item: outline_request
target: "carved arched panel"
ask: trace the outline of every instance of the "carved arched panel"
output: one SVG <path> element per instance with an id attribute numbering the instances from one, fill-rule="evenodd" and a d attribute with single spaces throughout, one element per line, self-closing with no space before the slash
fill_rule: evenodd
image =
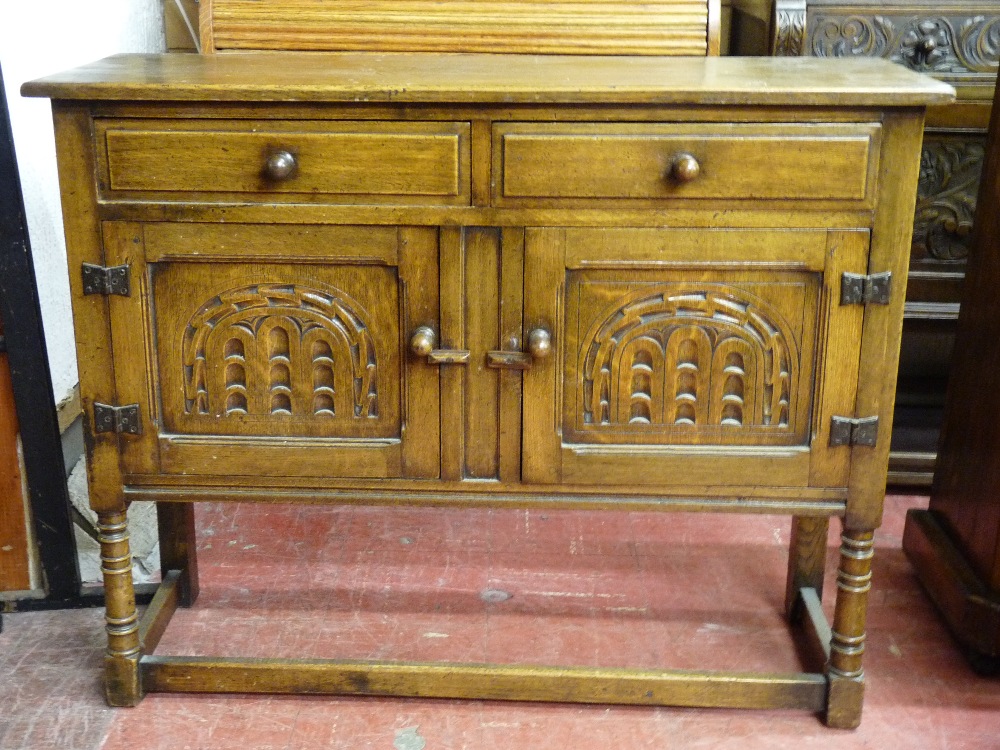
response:
<path id="1" fill-rule="evenodd" d="M 357 304 L 341 292 L 327 292 L 296 285 L 260 285 L 227 290 L 207 302 L 191 317 L 185 329 L 182 344 L 185 387 L 185 413 L 217 417 L 236 415 L 284 415 L 298 418 L 344 416 L 369 418 L 378 417 L 377 358 L 374 342 Z"/>
<path id="2" fill-rule="evenodd" d="M 399 433 L 399 347 L 397 294 L 394 273 L 384 268 L 345 268 L 314 271 L 328 278 L 302 277 L 291 283 L 268 283 L 239 277 L 237 266 L 223 266 L 214 279 L 210 273 L 194 279 L 193 266 L 172 267 L 173 283 L 162 282 L 158 306 L 165 414 L 169 427 L 180 432 L 228 435 L 362 437 L 392 436 Z M 178 387 L 180 399 L 174 401 L 174 387 Z"/>
<path id="3" fill-rule="evenodd" d="M 626 442 L 752 444 L 766 434 L 771 444 L 795 444 L 803 439 L 810 408 L 808 387 L 803 390 L 803 377 L 811 377 L 811 349 L 817 289 L 810 284 L 766 283 L 699 284 L 694 282 L 617 284 L 585 281 L 573 287 L 581 301 L 569 314 L 581 316 L 567 325 L 580 331 L 574 351 L 567 351 L 567 370 L 574 382 L 567 384 L 567 433 L 574 442 Z"/>

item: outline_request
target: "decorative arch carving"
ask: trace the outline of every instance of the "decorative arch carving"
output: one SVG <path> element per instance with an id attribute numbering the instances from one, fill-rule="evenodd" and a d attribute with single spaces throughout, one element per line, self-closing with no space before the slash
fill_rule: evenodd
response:
<path id="1" fill-rule="evenodd" d="M 582 339 L 580 370 L 582 374 L 582 423 L 588 427 L 659 426 L 686 429 L 713 427 L 763 427 L 788 428 L 792 423 L 799 364 L 798 346 L 787 322 L 771 305 L 750 293 L 734 287 L 681 287 L 674 285 L 651 291 L 648 287 L 630 294 L 603 312 Z"/>
<path id="2" fill-rule="evenodd" d="M 205 302 L 190 318 L 183 333 L 182 347 L 185 412 L 192 415 L 234 416 L 239 415 L 268 416 L 377 418 L 378 414 L 377 360 L 374 342 L 360 306 L 340 290 L 320 290 L 300 285 L 256 284 L 230 289 Z"/>

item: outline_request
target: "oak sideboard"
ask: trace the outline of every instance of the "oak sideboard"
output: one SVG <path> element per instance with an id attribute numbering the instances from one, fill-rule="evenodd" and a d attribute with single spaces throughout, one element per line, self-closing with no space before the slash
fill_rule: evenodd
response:
<path id="1" fill-rule="evenodd" d="M 98 514 L 107 600 L 107 697 L 113 705 L 136 705 L 146 690 L 321 692 L 618 703 L 806 708 L 822 712 L 831 726 L 855 727 L 861 716 L 866 609 L 875 529 L 880 525 L 924 109 L 952 99 L 952 87 L 880 60 L 750 59 L 402 53 L 233 54 L 120 56 L 24 85 L 24 93 L 53 99 L 87 437 L 91 503 Z M 787 608 L 826 656 L 824 668 L 785 675 L 501 665 L 178 657 L 153 653 L 173 611 L 198 594 L 191 503 L 203 500 L 628 509 L 786 514 L 792 519 Z M 136 499 L 156 501 L 169 526 L 163 545 L 164 584 L 140 623 L 134 601 L 125 510 Z M 828 520 L 840 517 L 843 528 L 834 617 L 829 625 L 820 606 Z"/>

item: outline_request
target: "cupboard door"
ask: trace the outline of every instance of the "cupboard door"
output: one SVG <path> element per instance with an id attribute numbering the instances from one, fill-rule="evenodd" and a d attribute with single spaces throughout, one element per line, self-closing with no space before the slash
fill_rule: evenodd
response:
<path id="1" fill-rule="evenodd" d="M 525 330 L 544 329 L 552 334 L 554 356 L 537 360 L 525 375 L 524 439 L 522 473 L 524 481 L 596 485 L 689 487 L 728 486 L 845 486 L 850 449 L 829 447 L 829 422 L 834 413 L 853 417 L 863 308 L 839 305 L 841 271 L 865 272 L 868 233 L 811 230 L 533 229 L 526 231 Z"/>
<path id="2" fill-rule="evenodd" d="M 112 264 L 129 263 L 133 289 L 130 297 L 110 297 L 119 403 L 139 402 L 146 425 L 142 436 L 121 439 L 126 472 L 283 477 L 436 477 L 439 473 L 439 387 L 437 369 L 406 353 L 406 331 L 438 321 L 437 230 L 388 227 L 327 227 L 106 223 L 105 244 Z"/>

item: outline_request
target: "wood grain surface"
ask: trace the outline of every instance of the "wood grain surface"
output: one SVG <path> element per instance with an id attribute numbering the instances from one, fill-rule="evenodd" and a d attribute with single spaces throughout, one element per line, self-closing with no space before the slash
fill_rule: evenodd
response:
<path id="1" fill-rule="evenodd" d="M 428 0 L 344 0 L 334 3 L 317 0 L 202 0 L 200 7 L 202 52 L 233 50 L 285 50 L 531 53 L 686 55 L 719 54 L 718 0 L 660 0 L 638 3 L 627 0 L 450 0 L 441 3 Z"/>
<path id="2" fill-rule="evenodd" d="M 760 58 L 675 58 L 624 56 L 560 56 L 465 54 L 357 53 L 291 53 L 282 52 L 215 55 L 120 55 L 24 84 L 22 95 L 67 99 L 159 101 L 302 102 L 309 101 L 543 103 L 669 104 L 696 102 L 700 105 L 919 106 L 953 101 L 953 88 L 886 61 L 863 58 L 849 60 Z"/>

